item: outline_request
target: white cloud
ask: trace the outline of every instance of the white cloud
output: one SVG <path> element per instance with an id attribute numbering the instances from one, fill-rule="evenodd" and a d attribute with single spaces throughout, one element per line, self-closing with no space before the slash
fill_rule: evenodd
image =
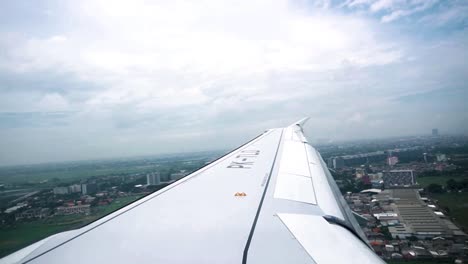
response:
<path id="1" fill-rule="evenodd" d="M 447 26 L 451 26 L 459 24 L 463 24 L 468 18 L 467 13 L 468 15 L 468 2 L 464 1 L 447 1 L 440 7 L 441 11 L 427 14 L 420 19 L 419 23 L 426 25 L 432 25 L 438 27 Z"/>
<path id="2" fill-rule="evenodd" d="M 235 1 L 229 2 L 206 1 L 196 4 L 185 2 L 153 2 L 149 4 L 143 1 L 95 1 L 71 2 L 72 13 L 67 16 L 80 18 L 80 27 L 71 27 L 68 33 L 43 39 L 33 38 L 12 48 L 12 60 L 9 64 L 12 69 L 24 72 L 50 69 L 74 73 L 79 79 L 97 84 L 106 88 L 95 93 L 83 107 L 90 106 L 96 108 L 118 106 L 122 104 L 134 104 L 141 112 L 145 109 L 162 108 L 173 105 L 199 105 L 214 99 L 213 92 L 222 95 L 228 93 L 223 87 L 227 87 L 236 93 L 237 103 L 242 97 L 269 98 L 274 91 L 263 83 L 265 74 L 272 71 L 299 71 L 319 72 L 342 69 L 344 60 L 358 67 L 364 67 L 394 63 L 400 60 L 402 53 L 392 42 L 378 38 L 369 21 L 331 12 L 305 13 L 285 1 L 268 2 L 260 0 L 244 6 Z M 246 77 L 250 79 L 252 89 L 244 88 Z"/>
<path id="3" fill-rule="evenodd" d="M 352 114 L 346 121 L 347 123 L 351 123 L 352 124 L 356 123 L 358 124 L 363 122 L 364 121 L 364 117 L 360 112 L 356 112 Z"/>
<path id="4" fill-rule="evenodd" d="M 466 80 L 466 59 L 462 56 L 467 44 L 463 37 L 447 39 L 447 45 L 441 45 L 439 39 L 421 41 L 412 33 L 405 32 L 394 23 L 383 24 L 428 8 L 424 1 L 385 1 L 353 0 L 341 4 L 346 10 L 334 10 L 332 1 L 322 1 L 318 3 L 256 0 L 243 5 L 237 1 L 206 1 L 198 2 L 176 1 L 69 1 L 64 10 L 54 10 L 54 16 L 62 14 L 63 27 L 40 31 L 41 35 L 20 32 L 16 34 L 0 32 L 0 74 L 17 76 L 17 80 L 0 81 L 0 112 L 48 112 L 67 111 L 66 122 L 55 122 L 61 127 L 41 128 L 22 128 L 21 133 L 14 129 L 2 132 L 3 138 L 14 137 L 17 143 L 27 139 L 30 144 L 56 140 L 81 145 L 76 157 L 137 154 L 190 149 L 233 147 L 266 128 L 289 124 L 293 119 L 309 115 L 314 137 L 353 138 L 393 132 L 403 134 L 417 133 L 423 122 L 410 122 L 425 105 L 400 103 L 400 98 L 423 95 L 449 86 L 455 87 Z M 367 14 L 348 12 L 354 9 L 366 10 Z M 385 129 L 389 122 L 396 125 L 394 130 Z M 425 120 L 430 127 L 439 121 Z M 20 83 L 28 77 L 32 81 Z"/>
<path id="5" fill-rule="evenodd" d="M 47 94 L 42 97 L 38 104 L 38 110 L 46 112 L 67 111 L 70 107 L 69 103 L 64 97 L 59 94 L 55 93 L 49 93 L 51 94 Z"/>
<path id="6" fill-rule="evenodd" d="M 67 40 L 67 37 L 65 36 L 59 35 L 55 35 L 57 36 L 53 36 L 49 38 L 49 41 L 52 42 L 63 42 Z"/>
<path id="7" fill-rule="evenodd" d="M 394 9 L 395 5 L 397 5 L 405 2 L 407 1 L 395 0 L 380 0 L 371 4 L 370 9 L 373 12 L 377 12 L 383 10 Z"/>
<path id="8" fill-rule="evenodd" d="M 367 9 L 370 14 L 376 15 L 380 17 L 382 22 L 385 23 L 395 21 L 403 17 L 409 16 L 423 11 L 429 9 L 437 4 L 440 0 L 378 0 L 374 1 L 368 0 L 356 0 L 354 1 L 349 1 L 345 2 L 342 6 L 346 6 L 349 8 L 362 8 Z"/>
<path id="9" fill-rule="evenodd" d="M 354 7 L 358 6 L 367 5 L 373 2 L 371 1 L 373 0 L 348 0 L 344 2 L 339 6 L 341 7 L 346 6 L 350 7 Z"/>
<path id="10" fill-rule="evenodd" d="M 387 15 L 383 16 L 381 20 L 385 23 L 387 22 L 391 22 L 398 19 L 402 17 L 408 16 L 418 12 L 424 11 L 432 6 L 437 3 L 437 0 L 428 1 L 430 0 L 426 1 L 422 1 L 424 2 L 416 1 L 417 5 L 412 6 L 409 8 L 404 10 L 402 9 L 394 11 Z"/>

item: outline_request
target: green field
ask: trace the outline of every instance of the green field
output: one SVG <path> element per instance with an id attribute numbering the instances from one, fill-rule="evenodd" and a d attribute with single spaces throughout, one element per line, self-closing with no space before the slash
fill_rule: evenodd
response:
<path id="1" fill-rule="evenodd" d="M 19 224 L 14 227 L 4 228 L 0 229 L 0 257 L 33 243 L 50 235 L 67 230 L 68 230 L 74 227 L 71 225 L 67 225 L 47 224 L 43 222 L 37 222 L 31 223 L 25 223 Z"/>
<path id="2" fill-rule="evenodd" d="M 457 181 L 461 181 L 465 179 L 468 179 L 468 176 L 427 176 L 423 177 L 419 177 L 417 178 L 417 182 L 423 187 L 425 187 L 432 183 L 438 184 L 444 186 L 445 186 L 447 181 L 451 179 L 453 179 Z"/>
<path id="3" fill-rule="evenodd" d="M 464 192 L 465 193 L 451 193 L 431 194 L 430 196 L 434 199 L 438 200 L 438 204 L 444 209 L 448 210 L 449 215 L 459 226 L 463 227 L 465 232 L 468 231 L 468 193 Z M 441 185 L 445 187 L 446 183 L 449 179 L 453 179 L 457 181 L 461 181 L 468 178 L 468 176 L 428 176 L 424 177 L 419 177 L 417 180 L 419 184 L 423 187 L 425 187 L 433 183 Z"/>
<path id="4" fill-rule="evenodd" d="M 468 231 L 468 193 L 464 192 L 462 193 L 451 193 L 435 194 L 431 195 L 431 197 L 438 200 L 438 204 L 443 208 L 447 208 L 449 215 L 455 223 L 464 228 L 465 233 Z"/>
<path id="5" fill-rule="evenodd" d="M 117 198 L 108 206 L 100 206 L 93 208 L 93 213 L 87 216 L 79 215 L 57 216 L 43 220 L 38 220 L 31 222 L 20 223 L 13 227 L 0 228 L 0 258 L 8 254 L 42 239 L 53 234 L 81 227 L 91 222 L 132 202 L 141 197 L 141 195 L 137 196 L 133 196 Z"/>
<path id="6" fill-rule="evenodd" d="M 115 199 L 110 205 L 104 206 L 98 206 L 94 208 L 94 214 L 95 214 L 99 217 L 101 217 L 110 213 L 138 199 L 143 196 L 139 195 L 138 196 L 134 196 L 122 197 Z"/>
<path id="7" fill-rule="evenodd" d="M 142 166 L 129 167 L 117 168 L 90 168 L 68 169 L 64 168 L 58 169 L 53 169 L 42 171 L 36 171 L 20 170 L 16 171 L 3 169 L 0 173 L 0 182 L 5 183 L 20 183 L 35 182 L 35 183 L 46 180 L 59 179 L 63 183 L 74 182 L 84 178 L 95 177 L 110 175 L 141 173 L 154 170 L 155 166 L 153 165 L 146 165 Z"/>
<path id="8" fill-rule="evenodd" d="M 0 166 L 0 184 L 36 184 L 47 180 L 64 183 L 71 182 L 86 178 L 113 175 L 124 175 L 142 173 L 158 170 L 161 174 L 168 173 L 172 169 L 175 171 L 182 169 L 189 171 L 195 170 L 202 166 L 205 162 L 220 156 L 225 152 L 215 151 L 217 152 L 201 152 L 152 157 L 145 157 L 130 159 L 117 159 L 105 160 L 68 162 L 44 164 L 9 166 Z"/>

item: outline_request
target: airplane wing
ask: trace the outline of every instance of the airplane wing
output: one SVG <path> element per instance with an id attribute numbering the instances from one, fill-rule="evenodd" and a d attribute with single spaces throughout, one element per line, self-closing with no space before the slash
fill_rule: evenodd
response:
<path id="1" fill-rule="evenodd" d="M 3 258 L 0 263 L 219 263 L 384 263 L 369 247 L 363 234 L 337 187 L 319 153 L 308 144 L 302 129 L 305 118 L 287 127 L 268 130 L 247 143 L 182 179 L 166 187 L 120 209 L 82 228 L 54 235 Z"/>

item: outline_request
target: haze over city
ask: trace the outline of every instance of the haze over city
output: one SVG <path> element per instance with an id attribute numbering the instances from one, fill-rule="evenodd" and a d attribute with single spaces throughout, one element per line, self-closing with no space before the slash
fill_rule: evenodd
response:
<path id="1" fill-rule="evenodd" d="M 163 1 L 91 1 L 2 1 L 0 14 L 0 165 L 5 165 L 193 151 L 236 147 L 268 128 L 284 126 L 304 116 L 311 116 L 306 131 L 309 139 L 346 140 L 409 135 L 430 134 L 432 128 L 438 128 L 441 135 L 468 133 L 468 88 L 468 34 L 467 25 L 468 3 L 464 1 L 411 0 L 281 1 L 205 1 L 199 2 Z"/>

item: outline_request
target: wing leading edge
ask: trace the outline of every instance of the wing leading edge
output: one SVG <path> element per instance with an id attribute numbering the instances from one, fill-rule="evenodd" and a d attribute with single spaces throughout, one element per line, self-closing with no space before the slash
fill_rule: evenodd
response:
<path id="1" fill-rule="evenodd" d="M 244 145 L 182 179 L 82 228 L 49 237 L 2 259 L 0 263 L 127 263 L 131 262 L 148 263 L 384 263 L 367 245 L 364 236 L 318 152 L 308 144 L 303 132 L 303 125 L 307 119 L 302 119 L 285 128 L 270 129 Z M 245 193 L 241 197 L 235 193 Z"/>

